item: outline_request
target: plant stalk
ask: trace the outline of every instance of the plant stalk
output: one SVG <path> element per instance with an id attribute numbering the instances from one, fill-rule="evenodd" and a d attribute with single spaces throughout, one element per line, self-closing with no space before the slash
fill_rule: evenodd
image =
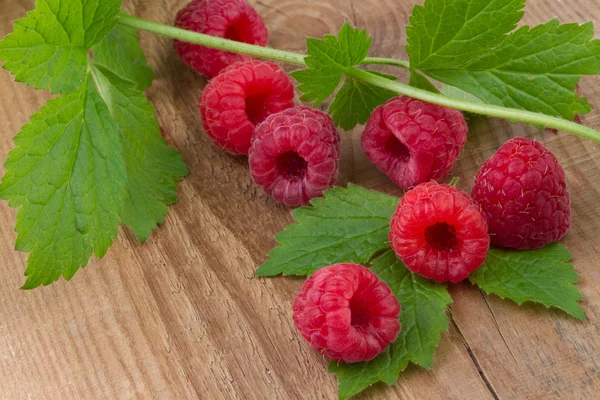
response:
<path id="1" fill-rule="evenodd" d="M 563 119 L 529 111 L 467 101 L 449 97 L 413 87 L 399 82 L 393 81 L 354 67 L 348 67 L 346 71 L 346 75 L 370 84 L 374 86 L 431 103 L 456 109 L 467 112 L 548 127 L 569 132 L 600 143 L 600 132 L 585 126 Z M 223 39 L 178 28 L 121 14 L 120 23 L 130 27 L 187 42 L 213 48 L 296 65 L 306 66 L 305 59 L 307 55 Z M 407 61 L 382 58 L 366 58 L 361 64 L 378 64 L 398 66 L 404 68 L 410 68 Z"/>
<path id="2" fill-rule="evenodd" d="M 395 66 L 400 67 L 406 69 L 410 69 L 410 65 L 409 61 L 403 60 L 385 58 L 373 57 L 367 57 L 360 63 L 365 65 L 370 64 L 382 65 Z"/>
<path id="3" fill-rule="evenodd" d="M 249 55 L 251 56 L 298 65 L 306 66 L 304 61 L 305 55 L 234 41 L 194 32 L 159 23 L 133 17 L 122 13 L 119 22 L 122 24 L 136 29 L 150 32 L 182 41 L 231 52 Z"/>
<path id="4" fill-rule="evenodd" d="M 346 75 L 363 81 L 372 85 L 405 95 L 427 102 L 456 109 L 467 112 L 494 117 L 523 122 L 528 124 L 539 125 L 569 132 L 600 143 L 600 132 L 588 127 L 564 119 L 533 112 L 481 103 L 472 102 L 449 97 L 413 87 L 399 82 L 390 80 L 357 68 L 352 67 L 347 69 Z"/>

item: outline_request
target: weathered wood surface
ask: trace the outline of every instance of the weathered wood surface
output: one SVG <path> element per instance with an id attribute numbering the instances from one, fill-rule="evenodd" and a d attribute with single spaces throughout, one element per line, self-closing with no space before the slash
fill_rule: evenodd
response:
<path id="1" fill-rule="evenodd" d="M 143 33 L 143 43 L 157 77 L 149 92 L 161 122 L 193 172 L 179 187 L 180 200 L 145 246 L 139 245 L 129 230 L 124 230 L 103 261 L 94 260 L 70 282 L 61 281 L 49 287 L 27 292 L 20 291 L 27 255 L 13 251 L 15 211 L 4 202 L 0 203 L 0 398 L 249 399 L 335 399 L 337 394 L 335 378 L 326 372 L 326 361 L 300 341 L 291 321 L 291 302 L 302 281 L 293 278 L 259 279 L 252 275 L 274 243 L 273 236 L 292 220 L 288 209 L 273 202 L 251 183 L 245 158 L 233 157 L 215 148 L 202 132 L 196 102 L 206 82 L 186 68 L 173 53 L 170 40 Z M 510 137 L 523 134 L 544 142 L 559 158 L 565 168 L 573 201 L 574 225 L 565 242 L 574 255 L 588 321 L 582 324 L 563 314 L 531 306 L 520 307 L 493 296 L 486 296 L 467 283 L 452 286 L 451 327 L 443 336 L 430 371 L 410 366 L 395 386 L 376 385 L 359 398 L 412 399 L 596 399 L 600 390 L 600 211 L 600 145 L 562 133 L 556 135 L 497 120 L 478 120 L 455 172 L 462 178 L 460 188 L 469 189 L 479 165 Z M 404 30 L 413 2 L 408 0 L 252 0 L 271 28 L 271 46 L 303 51 L 305 35 L 318 36 L 336 31 L 345 19 L 367 29 L 374 36 L 373 55 L 404 57 Z M 4 70 L 0 74 L 0 159 L 4 160 L 11 147 L 13 136 L 49 96 L 14 82 Z M 564 22 L 600 21 L 598 0 L 528 0 L 526 22 L 536 24 L 557 16 Z M 399 191 L 369 164 L 359 147 L 359 129 L 344 135 L 343 180 L 392 193 Z M 169 24 L 185 0 L 125 0 L 128 10 L 137 16 Z M 33 8 L 33 0 L 3 1 L 0 8 L 0 37 L 12 30 L 10 22 Z M 600 78 L 584 78 L 580 91 L 600 107 Z M 600 112 L 596 110 L 583 118 L 583 122 L 600 130 Z"/>

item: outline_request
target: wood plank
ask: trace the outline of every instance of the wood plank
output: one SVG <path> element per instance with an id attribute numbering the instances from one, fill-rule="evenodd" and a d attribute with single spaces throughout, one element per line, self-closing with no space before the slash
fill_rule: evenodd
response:
<path id="1" fill-rule="evenodd" d="M 190 166 L 191 174 L 179 187 L 180 202 L 172 208 L 163 226 L 142 247 L 126 228 L 104 260 L 94 260 L 72 280 L 29 292 L 19 291 L 27 255 L 14 252 L 14 212 L 4 201 L 0 206 L 0 272 L 4 278 L 0 284 L 0 387 L 5 398 L 87 398 L 334 399 L 337 394 L 335 378 L 326 372 L 327 362 L 300 340 L 291 321 L 291 302 L 302 281 L 294 278 L 258 279 L 252 274 L 274 243 L 273 236 L 292 221 L 288 208 L 276 204 L 251 183 L 245 158 L 231 156 L 216 149 L 203 133 L 196 105 L 205 82 L 177 60 L 169 40 L 143 33 L 142 41 L 157 77 L 149 93 L 162 125 Z M 520 307 L 481 292 L 467 284 L 452 286 L 451 328 L 443 336 L 431 370 L 410 367 L 395 386 L 377 385 L 358 398 L 458 399 L 591 398 L 600 388 L 599 369 L 594 357 L 599 349 L 600 268 L 597 255 L 600 248 L 600 209 L 597 203 L 600 172 L 600 146 L 566 134 L 553 135 L 503 121 L 477 119 L 456 171 L 463 189 L 469 189 L 479 166 L 510 136 L 523 135 L 539 139 L 559 157 L 566 170 L 573 200 L 574 225 L 565 242 L 574 254 L 577 269 L 581 274 L 587 323 L 579 323 L 559 313 L 528 306 Z M 390 0 L 351 1 L 343 0 L 252 0 L 271 28 L 271 46 L 303 51 L 305 35 L 318 36 L 336 31 L 345 19 L 367 28 L 374 37 L 373 55 L 404 57 L 404 27 L 413 3 Z M 4 159 L 12 145 L 11 138 L 49 96 L 13 82 L 8 72 L 1 72 L 0 121 L 0 159 Z M 368 163 L 359 145 L 360 127 L 343 137 L 343 182 L 352 182 L 399 195 L 400 191 Z M 541 23 L 559 14 L 564 22 L 597 19 L 600 12 L 593 1 L 528 0 L 527 23 Z M 140 17 L 168 23 L 186 0 L 127 1 L 128 11 Z M 17 0 L 0 9 L 0 36 L 12 30 L 9 22 L 33 7 L 33 0 Z M 586 78 L 580 88 L 592 103 L 600 104 L 600 79 Z M 600 129 L 600 114 L 596 109 L 583 119 L 586 124 Z"/>

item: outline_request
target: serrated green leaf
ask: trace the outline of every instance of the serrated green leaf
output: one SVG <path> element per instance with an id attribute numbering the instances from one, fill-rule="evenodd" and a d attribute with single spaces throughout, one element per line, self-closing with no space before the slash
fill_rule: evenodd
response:
<path id="1" fill-rule="evenodd" d="M 572 120 L 579 114 L 586 114 L 592 109 L 586 100 L 575 93 L 575 88 L 582 75 L 600 74 L 600 41 L 593 39 L 594 34 L 593 25 L 589 23 L 583 25 L 569 24 L 560 25 L 556 20 L 531 28 L 524 26 L 511 33 L 522 16 L 523 0 L 427 0 L 424 6 L 415 6 L 408 31 L 408 51 L 412 68 L 417 69 L 432 78 L 470 93 L 486 103 L 536 112 Z"/>
<path id="2" fill-rule="evenodd" d="M 17 250 L 30 252 L 26 274 L 28 278 L 23 288 L 28 289 L 49 284 L 61 278 L 70 279 L 79 268 L 86 265 L 93 251 L 102 258 L 118 233 L 119 215 L 124 201 L 125 167 L 116 127 L 105 105 L 88 75 L 82 86 L 76 91 L 64 97 L 51 100 L 38 112 L 14 139 L 17 146 L 10 153 L 5 165 L 7 171 L 0 186 L 0 197 L 9 200 L 11 207 L 21 207 L 17 215 Z"/>
<path id="3" fill-rule="evenodd" d="M 118 127 L 123 148 L 128 179 L 126 184 L 127 194 L 121 218 L 123 223 L 129 225 L 142 243 L 146 240 L 158 223 L 162 223 L 167 212 L 167 206 L 177 201 L 176 189 L 178 180 L 188 174 L 188 170 L 180 155 L 175 148 L 168 146 L 162 135 L 152 106 L 147 100 L 144 94 L 135 88 L 135 84 L 120 77 L 101 65 L 93 65 L 92 70 L 96 81 Z"/>
<path id="4" fill-rule="evenodd" d="M 151 86 L 154 74 L 153 70 L 147 65 L 145 55 L 140 46 L 140 39 L 135 29 L 121 25 L 117 25 L 96 45 L 92 48 L 94 60 L 103 65 L 122 78 L 126 79 L 136 84 L 137 89 L 143 90 Z"/>
<path id="5" fill-rule="evenodd" d="M 592 109 L 586 99 L 579 97 L 574 90 L 582 75 L 592 75 L 600 73 L 600 41 L 592 40 L 594 33 L 592 23 L 583 25 L 571 24 L 561 25 L 555 20 L 531 29 L 525 26 L 515 32 L 493 51 L 459 70 L 429 70 L 423 71 L 433 78 L 471 93 L 488 103 L 538 112 L 571 120 L 578 114 L 586 114 Z"/>
<path id="6" fill-rule="evenodd" d="M 435 93 L 439 93 L 439 90 L 425 77 L 421 74 L 416 71 L 412 70 L 410 73 L 410 77 L 409 84 L 414 87 L 422 89 Z"/>
<path id="7" fill-rule="evenodd" d="M 356 364 L 330 363 L 329 371 L 336 374 L 339 382 L 339 399 L 346 399 L 358 393 L 374 383 L 381 381 L 391 385 L 395 383 L 401 371 L 411 362 L 427 368 L 431 366 L 434 351 L 440 340 L 441 332 L 448 329 L 448 322 L 445 311 L 452 300 L 448 292 L 444 286 L 425 279 L 410 272 L 396 256 L 393 251 L 389 250 L 375 259 L 372 263 L 372 270 L 383 280 L 388 284 L 400 302 L 402 307 L 400 318 L 402 326 L 398 339 L 372 361 Z"/>
<path id="8" fill-rule="evenodd" d="M 329 111 L 336 124 L 345 130 L 351 130 L 358 124 L 363 124 L 367 122 L 375 108 L 397 95 L 396 93 L 376 87 L 362 81 L 347 76 L 344 83 L 336 95 L 335 99 L 330 106 Z"/>
<path id="9" fill-rule="evenodd" d="M 38 89 L 50 89 L 52 93 L 64 93 L 72 91 L 80 87 L 84 82 L 87 66 L 87 50 L 104 37 L 116 23 L 121 4 L 121 0 L 37 0 L 36 8 L 25 17 L 14 22 L 14 32 L 6 36 L 0 43 L 0 61 L 4 61 L 3 68 L 14 74 L 16 80 L 34 86 Z"/>
<path id="10" fill-rule="evenodd" d="M 16 74 L 16 79 L 55 92 L 62 92 L 64 96 L 49 101 L 31 120 L 15 138 L 16 147 L 12 150 L 6 163 L 7 171 L 0 186 L 0 197 L 8 200 L 13 207 L 20 207 L 17 217 L 17 250 L 30 252 L 26 274 L 28 278 L 23 288 L 28 289 L 52 283 L 62 277 L 69 280 L 80 267 L 85 266 L 92 254 L 103 257 L 117 235 L 119 222 L 130 224 L 138 237 L 144 241 L 166 212 L 166 205 L 176 201 L 175 181 L 188 172 L 175 148 L 168 147 L 162 136 L 152 108 L 141 91 L 151 83 L 152 73 L 147 65 L 136 34 L 128 28 L 115 27 L 121 4 L 120 0 L 37 0 L 37 9 L 15 23 L 15 31 L 0 42 L 0 55 L 6 69 Z M 87 58 L 90 47 L 94 47 L 95 65 Z"/>
<path id="11" fill-rule="evenodd" d="M 572 265 L 568 262 L 572 256 L 565 246 L 559 243 L 555 243 L 538 250 L 520 251 L 513 251 L 494 248 L 490 249 L 485 263 L 469 276 L 469 280 L 487 293 L 493 293 L 521 304 L 527 301 L 543 304 L 548 307 L 555 307 L 563 310 L 577 319 L 584 320 L 585 315 L 578 302 L 582 299 L 582 295 L 574 284 L 579 278 Z"/>
<path id="12" fill-rule="evenodd" d="M 325 35 L 323 39 L 307 38 L 307 48 L 308 56 L 304 59 L 309 68 L 297 71 L 291 74 L 300 84 L 297 88 L 305 94 L 300 99 L 310 102 L 314 102 L 315 107 L 321 105 L 327 98 L 331 96 L 339 85 L 347 67 L 357 65 L 367 56 L 372 40 L 365 31 L 352 28 L 349 24 L 345 23 L 337 37 L 332 35 Z"/>
<path id="13" fill-rule="evenodd" d="M 416 5 L 409 20 L 411 25 L 407 27 L 407 51 L 409 55 L 411 68 L 423 70 L 436 69 L 459 69 L 481 56 L 487 53 L 501 42 L 507 34 L 516 28 L 524 13 L 525 0 L 426 0 L 423 6 Z"/>
<path id="14" fill-rule="evenodd" d="M 388 248 L 389 222 L 398 204 L 399 198 L 372 191 L 350 184 L 347 189 L 337 187 L 325 192 L 325 197 L 311 200 L 312 207 L 304 207 L 294 210 L 293 215 L 297 223 L 290 225 L 275 237 L 279 245 L 268 254 L 269 259 L 255 272 L 257 276 L 292 275 L 310 275 L 321 267 L 340 262 L 366 263 L 379 251 Z"/>

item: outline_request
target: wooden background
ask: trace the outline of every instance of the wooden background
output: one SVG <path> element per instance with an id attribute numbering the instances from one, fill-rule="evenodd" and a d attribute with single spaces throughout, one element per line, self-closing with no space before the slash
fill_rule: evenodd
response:
<path id="1" fill-rule="evenodd" d="M 303 280 L 291 278 L 257 279 L 252 274 L 273 245 L 273 236 L 292 221 L 288 208 L 278 205 L 252 184 L 245 159 L 220 152 L 203 134 L 196 104 L 205 82 L 176 58 L 169 40 L 143 33 L 143 43 L 157 77 L 149 93 L 160 120 L 192 171 L 179 188 L 180 200 L 145 246 L 139 245 L 130 231 L 124 229 L 104 260 L 94 260 L 70 282 L 61 281 L 49 287 L 27 292 L 20 290 L 27 256 L 14 250 L 15 211 L 2 201 L 0 210 L 0 399 L 46 398 L 97 399 L 336 399 L 336 379 L 325 371 L 327 362 L 300 340 L 291 321 L 291 303 Z M 519 134 L 540 140 L 558 156 L 565 168 L 573 203 L 574 225 L 565 240 L 580 276 L 587 322 L 581 323 L 559 312 L 531 306 L 521 307 L 493 296 L 488 296 L 466 283 L 451 286 L 450 329 L 444 333 L 431 370 L 409 367 L 395 386 L 376 385 L 358 398 L 410 399 L 594 399 L 600 391 L 600 156 L 600 145 L 563 133 L 540 132 L 500 120 L 476 119 L 455 174 L 461 177 L 460 187 L 469 190 L 478 167 L 507 139 Z M 405 57 L 405 28 L 413 0 L 253 0 L 253 4 L 269 24 L 272 47 L 303 51 L 305 35 L 319 36 L 336 32 L 345 19 L 367 29 L 374 37 L 373 56 Z M 0 159 L 4 160 L 21 125 L 48 99 L 48 95 L 15 83 L 9 73 L 0 70 Z M 528 0 L 526 23 L 537 24 L 557 16 L 564 22 L 600 21 L 599 0 Z M 360 127 L 344 135 L 343 183 L 352 182 L 391 193 L 400 192 L 368 163 L 359 146 Z M 128 10 L 137 16 L 170 24 L 185 0 L 124 0 Z M 22 17 L 33 5 L 33 0 L 2 0 L 0 4 L 0 37 L 12 30 L 11 20 Z M 581 93 L 600 107 L 600 78 L 584 78 Z M 600 110 L 583 117 L 584 124 L 600 129 Z"/>

